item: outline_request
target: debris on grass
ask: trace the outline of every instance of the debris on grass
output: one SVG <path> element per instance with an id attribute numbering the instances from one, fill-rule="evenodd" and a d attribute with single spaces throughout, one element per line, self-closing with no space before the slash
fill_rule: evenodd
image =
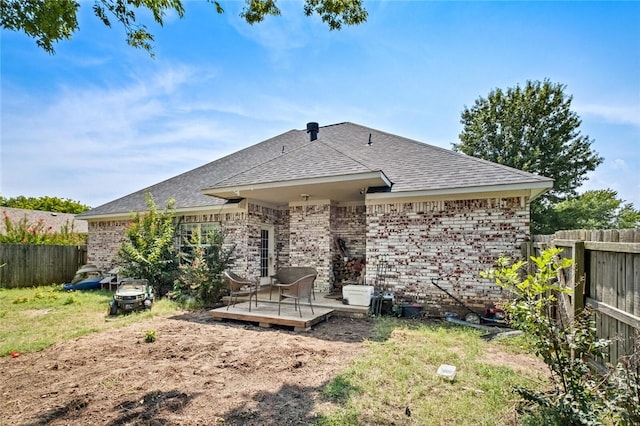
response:
<path id="1" fill-rule="evenodd" d="M 441 364 L 443 365 L 440 365 L 437 371 L 437 375 L 438 375 L 451 381 L 453 381 L 455 377 L 456 373 L 456 367 L 452 365 L 445 364 Z"/>

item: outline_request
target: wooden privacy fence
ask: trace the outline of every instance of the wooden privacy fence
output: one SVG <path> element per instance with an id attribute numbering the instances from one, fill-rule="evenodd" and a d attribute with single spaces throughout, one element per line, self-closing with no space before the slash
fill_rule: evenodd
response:
<path id="1" fill-rule="evenodd" d="M 567 286 L 574 288 L 574 295 L 561 298 L 559 307 L 567 318 L 573 318 L 586 304 L 595 311 L 596 331 L 599 338 L 611 339 L 612 343 L 609 349 L 609 361 L 616 364 L 620 357 L 632 353 L 640 330 L 640 230 L 587 230 L 561 231 L 549 236 L 534 236 L 533 242 L 525 247 L 528 255 L 539 255 L 541 251 L 550 246 L 564 249 L 562 256 L 572 258 L 574 262 L 570 270 L 564 271 L 560 279 L 564 279 Z"/>
<path id="2" fill-rule="evenodd" d="M 11 244 L 0 244 L 0 265 L 5 265 L 0 268 L 0 288 L 13 288 L 37 286 L 68 282 L 72 279 L 79 267 L 86 263 L 87 253 L 86 246 L 33 245 Z"/>

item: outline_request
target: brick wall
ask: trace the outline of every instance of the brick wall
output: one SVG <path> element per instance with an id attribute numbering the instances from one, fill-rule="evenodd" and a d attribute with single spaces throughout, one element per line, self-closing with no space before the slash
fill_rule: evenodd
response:
<path id="1" fill-rule="evenodd" d="M 365 259 L 366 255 L 366 207 L 363 204 L 359 205 L 333 205 L 331 211 L 331 227 L 333 239 L 342 239 L 347 249 L 347 262 L 340 251 L 335 247 L 335 243 L 332 244 L 332 258 L 331 287 L 339 291 L 346 281 L 356 281 L 356 275 L 361 274 L 353 269 L 356 264 L 355 259 Z M 361 264 L 358 260 L 357 264 Z"/>
<path id="2" fill-rule="evenodd" d="M 89 222 L 88 228 L 89 230 L 87 246 L 87 263 L 94 264 L 101 270 L 110 270 L 115 264 L 115 258 L 117 253 L 121 246 L 126 234 L 126 230 L 131 222 L 130 220 L 125 220 L 115 221 L 111 221 Z"/>
<path id="3" fill-rule="evenodd" d="M 231 212 L 224 212 L 182 216 L 181 220 L 185 223 L 214 223 L 219 224 L 220 229 L 224 234 L 225 238 L 223 247 L 226 249 L 234 248 L 234 261 L 232 269 L 241 275 L 245 275 L 247 270 L 247 262 L 249 257 L 247 240 L 248 242 L 247 213 L 239 209 Z"/>
<path id="4" fill-rule="evenodd" d="M 290 224 L 289 251 L 290 266 L 311 266 L 317 268 L 318 276 L 315 282 L 317 291 L 326 292 L 330 291 L 332 271 L 331 264 L 333 240 L 330 230 L 331 203 L 310 204 L 292 205 L 289 209 Z"/>
<path id="5" fill-rule="evenodd" d="M 344 240 L 350 256 L 353 257 L 365 256 L 366 250 L 366 207 L 363 205 L 349 205 L 345 206 L 332 206 L 331 217 L 331 228 L 335 236 Z"/>
<path id="6" fill-rule="evenodd" d="M 108 270 L 115 266 L 117 254 L 125 238 L 127 229 L 131 221 L 127 220 L 114 221 L 95 221 L 89 222 L 89 232 L 87 248 L 88 263 L 96 264 L 99 269 Z M 232 212 L 191 215 L 186 215 L 179 218 L 182 223 L 219 223 L 225 235 L 225 248 L 236 246 L 235 252 L 236 262 L 234 269 L 243 271 L 247 270 L 248 248 L 247 214 L 241 210 Z"/>
<path id="7" fill-rule="evenodd" d="M 427 304 L 429 313 L 442 315 L 444 311 L 465 312 L 455 301 L 431 284 L 431 278 L 441 278 L 441 284 L 457 297 L 473 308 L 482 310 L 493 302 L 503 300 L 506 296 L 496 284 L 480 278 L 479 272 L 491 266 L 502 253 L 513 258 L 519 257 L 521 244 L 529 239 L 529 208 L 528 199 L 519 197 L 488 199 L 367 204 L 367 283 L 383 282 L 392 288 L 398 300 L 423 302 Z M 385 260 L 388 266 L 386 274 L 382 278 L 375 275 Z"/>
<path id="8" fill-rule="evenodd" d="M 290 265 L 290 209 L 280 210 L 278 219 L 276 223 L 275 232 L 275 247 L 276 265 L 275 263 L 276 270 L 280 267 Z"/>

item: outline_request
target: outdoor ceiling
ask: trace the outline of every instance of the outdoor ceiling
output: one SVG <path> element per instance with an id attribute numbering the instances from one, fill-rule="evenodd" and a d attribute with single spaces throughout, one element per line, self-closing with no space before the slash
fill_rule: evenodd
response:
<path id="1" fill-rule="evenodd" d="M 220 188 L 211 188 L 203 190 L 204 194 L 226 199 L 246 198 L 280 206 L 287 205 L 291 202 L 307 201 L 322 200 L 331 200 L 339 202 L 364 201 L 366 192 L 369 187 L 391 186 L 390 182 L 381 171 L 343 176 L 334 176 L 327 178 L 304 179 Z"/>

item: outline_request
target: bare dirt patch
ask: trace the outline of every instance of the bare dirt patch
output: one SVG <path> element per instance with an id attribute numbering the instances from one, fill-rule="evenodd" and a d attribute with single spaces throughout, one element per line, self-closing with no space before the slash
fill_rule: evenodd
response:
<path id="1" fill-rule="evenodd" d="M 38 353 L 0 358 L 0 425 L 59 425 L 78 424 L 123 425 L 308 425 L 319 412 L 330 412 L 334 406 L 320 393 L 324 386 L 346 368 L 350 360 L 359 355 L 365 346 L 361 343 L 372 335 L 372 323 L 365 319 L 334 317 L 317 325 L 309 332 L 296 333 L 285 329 L 265 329 L 249 324 L 213 321 L 207 311 L 147 320 L 124 328 L 110 330 L 58 344 Z M 510 366 L 521 365 L 521 360 L 496 350 L 489 358 Z M 157 341 L 145 344 L 145 336 L 149 330 L 155 330 Z"/>
<path id="2" fill-rule="evenodd" d="M 229 425 L 300 425 L 309 423 L 319 408 L 331 406 L 320 393 L 330 379 L 346 368 L 348 361 L 362 350 L 361 342 L 370 336 L 372 325 L 366 320 L 335 317 L 315 326 L 310 332 L 297 333 L 284 329 L 263 329 L 253 325 L 213 321 L 208 312 L 182 314 L 168 318 L 158 318 L 61 343 L 38 353 L 0 359 L 0 394 L 4 402 L 0 405 L 0 425 L 104 424 L 109 425 L 148 424 L 153 425 L 197 425 L 223 423 Z M 154 343 L 144 343 L 147 330 L 155 330 L 157 339 Z"/>
<path id="3" fill-rule="evenodd" d="M 521 354 L 512 354 L 504 352 L 494 347 L 487 347 L 484 352 L 482 362 L 493 365 L 509 367 L 515 371 L 528 372 L 528 373 L 535 372 L 541 377 L 545 377 L 549 375 L 549 370 L 546 364 L 539 358 L 533 357 L 529 355 Z"/>

